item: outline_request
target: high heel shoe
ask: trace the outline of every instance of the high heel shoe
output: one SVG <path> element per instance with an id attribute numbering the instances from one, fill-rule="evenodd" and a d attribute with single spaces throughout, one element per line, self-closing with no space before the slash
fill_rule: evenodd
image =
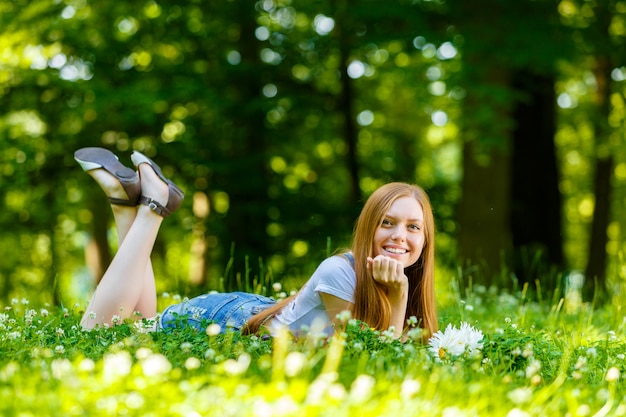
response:
<path id="1" fill-rule="evenodd" d="M 163 205 L 151 198 L 142 195 L 138 202 L 145 205 L 158 214 L 165 218 L 172 214 L 176 210 L 180 207 L 184 198 L 184 192 L 174 183 L 163 175 L 160 167 L 148 157 L 137 151 L 134 151 L 131 155 L 131 159 L 134 165 L 137 167 L 142 163 L 149 164 L 160 179 L 168 185 L 169 191 L 169 196 L 166 206 Z"/>
<path id="2" fill-rule="evenodd" d="M 74 154 L 74 158 L 84 171 L 88 171 L 101 168 L 113 175 L 120 182 L 129 199 L 123 199 L 107 196 L 111 204 L 136 207 L 141 196 L 141 190 L 140 179 L 137 172 L 123 165 L 115 154 L 105 148 L 92 147 L 78 149 Z"/>

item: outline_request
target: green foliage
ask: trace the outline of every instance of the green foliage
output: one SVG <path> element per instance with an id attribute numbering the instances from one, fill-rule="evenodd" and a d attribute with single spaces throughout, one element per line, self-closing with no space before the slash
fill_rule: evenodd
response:
<path id="1" fill-rule="evenodd" d="M 238 285 L 224 275 L 234 244 L 236 261 L 228 276 L 246 278 L 245 286 L 256 286 L 269 270 L 275 277 L 289 276 L 297 288 L 326 253 L 329 238 L 334 248 L 346 246 L 363 198 L 381 184 L 393 180 L 418 182 L 431 194 L 438 228 L 438 255 L 443 268 L 456 268 L 464 142 L 479 141 L 478 152 L 486 161 L 490 147 L 507 147 L 506 136 L 514 122 L 502 114 L 521 95 L 513 91 L 505 74 L 512 69 L 557 73 L 560 127 L 555 140 L 560 162 L 567 269 L 584 269 L 589 225 L 593 214 L 592 169 L 596 152 L 615 154 L 613 211 L 620 214 L 624 199 L 621 185 L 626 180 L 623 146 L 623 43 L 624 1 L 597 3 L 585 1 L 432 1 L 246 2 L 156 1 L 111 3 L 39 0 L 26 2 L 0 1 L 0 188 L 3 261 L 0 265 L 0 296 L 5 300 L 40 293 L 43 302 L 70 304 L 90 289 L 85 282 L 84 247 L 97 241 L 102 253 L 112 252 L 103 242 L 114 240 L 104 196 L 71 160 L 75 148 L 101 145 L 117 152 L 125 164 L 133 147 L 158 160 L 164 171 L 185 189 L 188 196 L 181 210 L 164 225 L 154 256 L 162 292 L 186 286 L 190 293 Z M 590 75 L 595 53 L 607 47 L 615 61 L 612 90 L 611 134 L 601 150 L 595 149 L 594 81 Z M 610 277 L 620 293 L 624 221 L 617 217 L 609 226 Z M 608 10 L 612 21 L 606 43 L 596 23 Z M 354 124 L 355 153 L 352 157 L 346 124 Z M 190 265 L 203 265 L 198 275 Z"/>
<path id="2" fill-rule="evenodd" d="M 32 307 L 27 300 L 13 300 L 0 315 L 0 409 L 3 415 L 190 415 L 348 415 L 380 416 L 401 413 L 514 416 L 585 414 L 623 415 L 619 400 L 626 392 L 622 376 L 626 370 L 624 355 L 623 322 L 608 331 L 605 315 L 614 313 L 608 309 L 597 310 L 592 321 L 585 307 L 567 314 L 549 303 L 529 303 L 521 295 L 465 290 L 471 297 L 455 299 L 458 306 L 468 306 L 470 298 L 477 308 L 444 309 L 442 325 L 468 320 L 484 332 L 483 350 L 471 356 L 439 362 L 416 335 L 403 343 L 353 320 L 345 321 L 345 329 L 329 339 L 312 334 L 295 339 L 285 334 L 270 339 L 230 332 L 217 335 L 184 327 L 165 332 L 145 333 L 130 322 L 85 332 L 79 328 L 80 308 Z"/>

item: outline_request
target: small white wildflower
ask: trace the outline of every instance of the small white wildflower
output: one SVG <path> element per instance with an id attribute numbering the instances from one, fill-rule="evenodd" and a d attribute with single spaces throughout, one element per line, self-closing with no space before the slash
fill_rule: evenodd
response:
<path id="1" fill-rule="evenodd" d="M 522 355 L 522 351 L 519 347 L 515 347 L 511 353 L 514 356 L 518 356 Z"/>
<path id="2" fill-rule="evenodd" d="M 124 350 L 118 352 L 105 354 L 103 361 L 103 378 L 107 381 L 113 381 L 127 376 L 131 372 L 132 364 L 132 358 L 129 352 Z"/>
<path id="3" fill-rule="evenodd" d="M 169 292 L 163 292 L 162 294 L 162 298 L 169 298 L 170 296 Z"/>
<path id="4" fill-rule="evenodd" d="M 378 340 L 384 343 L 390 343 L 394 341 L 396 339 L 395 334 L 395 327 L 390 325 L 389 329 L 381 332 Z"/>
<path id="5" fill-rule="evenodd" d="M 334 383 L 329 387 L 328 392 L 328 396 L 331 401 L 335 401 L 338 402 L 343 400 L 346 396 L 347 395 L 346 390 L 342 384 L 338 383 Z"/>
<path id="6" fill-rule="evenodd" d="M 605 379 L 606 381 L 611 382 L 617 381 L 620 377 L 620 372 L 618 368 L 616 367 L 611 367 L 607 372 Z"/>
<path id="7" fill-rule="evenodd" d="M 407 337 L 412 340 L 414 341 L 418 341 L 422 339 L 423 335 L 423 329 L 418 327 L 415 327 L 410 329 L 407 333 Z"/>
<path id="8" fill-rule="evenodd" d="M 71 372 L 72 366 L 71 362 L 67 359 L 56 359 L 51 362 L 50 367 L 51 365 L 52 376 L 56 379 L 60 380 Z"/>
<path id="9" fill-rule="evenodd" d="M 511 323 L 511 319 L 508 317 L 507 316 L 504 320 L 506 324 L 510 324 Z"/>
<path id="10" fill-rule="evenodd" d="M 612 330 L 607 332 L 609 340 L 613 341 L 616 340 L 616 335 L 615 331 Z"/>
<path id="11" fill-rule="evenodd" d="M 138 360 L 142 360 L 146 359 L 152 355 L 153 353 L 151 349 L 145 347 L 141 347 L 136 351 L 135 355 Z"/>
<path id="12" fill-rule="evenodd" d="M 61 328 L 57 328 L 56 331 L 57 336 L 63 337 L 65 334 L 64 330 Z"/>
<path id="13" fill-rule="evenodd" d="M 15 331 L 7 334 L 7 337 L 11 340 L 15 340 L 21 338 L 21 332 L 17 331 Z"/>
<path id="14" fill-rule="evenodd" d="M 117 325 L 121 324 L 122 320 L 120 316 L 118 315 L 113 315 L 111 319 L 111 323 L 114 325 Z"/>
<path id="15" fill-rule="evenodd" d="M 598 356 L 597 355 L 597 351 L 596 348 L 592 347 L 589 347 L 586 352 L 587 356 L 594 357 Z"/>
<path id="16" fill-rule="evenodd" d="M 95 362 L 91 359 L 87 358 L 83 358 L 78 365 L 78 367 L 79 371 L 86 372 L 92 372 L 95 368 Z"/>
<path id="17" fill-rule="evenodd" d="M 407 379 L 402 382 L 401 387 L 400 393 L 401 397 L 405 399 L 409 399 L 415 396 L 421 389 L 421 385 L 419 381 L 411 379 Z"/>
<path id="18" fill-rule="evenodd" d="M 226 360 L 223 364 L 223 367 L 226 374 L 230 376 L 237 376 L 245 373 L 249 366 L 251 361 L 251 356 L 246 353 L 242 353 L 237 360 L 231 359 Z"/>
<path id="19" fill-rule="evenodd" d="M 194 357 L 189 357 L 185 362 L 185 368 L 189 370 L 194 370 L 200 368 L 201 364 L 201 362 L 198 358 Z"/>
<path id="20" fill-rule="evenodd" d="M 278 282 L 274 282 L 272 286 L 274 292 L 278 293 L 279 292 L 282 290 L 282 285 Z"/>
<path id="21" fill-rule="evenodd" d="M 164 355 L 157 353 L 151 355 L 147 358 L 143 360 L 141 364 L 142 370 L 145 376 L 149 377 L 153 377 L 165 375 L 169 373 L 172 368 L 172 366 L 168 359 Z"/>
<path id="22" fill-rule="evenodd" d="M 517 408 L 514 408 L 507 413 L 506 417 L 531 417 L 529 416 L 531 415 L 526 412 Z"/>
<path id="23" fill-rule="evenodd" d="M 532 389 L 527 387 L 522 388 L 517 388 L 508 393 L 507 396 L 513 403 L 518 404 L 522 404 L 527 402 L 532 399 Z"/>
<path id="24" fill-rule="evenodd" d="M 362 342 L 354 342 L 352 346 L 354 350 L 358 351 L 362 351 L 364 348 L 364 346 Z"/>
<path id="25" fill-rule="evenodd" d="M 587 364 L 587 358 L 583 356 L 579 356 L 576 363 L 574 367 L 578 370 L 585 369 Z"/>
<path id="26" fill-rule="evenodd" d="M 41 316 L 44 317 L 48 317 L 49 315 L 49 311 L 46 309 L 42 308 L 40 311 Z"/>
<path id="27" fill-rule="evenodd" d="M 540 374 L 535 374 L 530 378 L 530 382 L 532 386 L 536 386 L 540 384 L 542 382 L 542 378 Z"/>
<path id="28" fill-rule="evenodd" d="M 95 312 L 93 311 L 92 310 L 89 314 L 89 319 L 96 319 L 97 316 Z"/>
<path id="29" fill-rule="evenodd" d="M 183 352 L 188 352 L 192 349 L 193 345 L 189 342 L 183 342 L 180 346 L 180 347 Z"/>
<path id="30" fill-rule="evenodd" d="M 531 359 L 527 367 L 525 372 L 526 378 L 531 378 L 538 374 L 541 368 L 541 362 L 535 359 Z"/>
<path id="31" fill-rule="evenodd" d="M 57 354 L 62 354 L 66 351 L 65 350 L 64 346 L 60 345 L 57 345 L 54 350 Z"/>
<path id="32" fill-rule="evenodd" d="M 29 304 L 29 300 L 25 298 L 22 298 L 21 300 L 21 304 L 23 305 L 27 305 Z"/>
<path id="33" fill-rule="evenodd" d="M 286 356 L 284 365 L 285 375 L 291 377 L 297 376 L 304 368 L 307 362 L 307 358 L 305 354 L 300 352 L 291 352 Z"/>
<path id="34" fill-rule="evenodd" d="M 524 358 L 528 358 L 534 355 L 533 345 L 530 343 L 528 343 L 524 348 L 523 352 L 522 350 L 522 355 Z"/>
<path id="35" fill-rule="evenodd" d="M 441 416 L 444 417 L 457 417 L 464 416 L 465 414 L 459 407 L 453 406 L 443 408 Z"/>
<path id="36" fill-rule="evenodd" d="M 591 409 L 589 405 L 587 404 L 581 404 L 576 411 L 576 414 L 574 415 L 581 416 L 587 416 L 591 414 Z"/>
<path id="37" fill-rule="evenodd" d="M 369 399 L 371 395 L 376 382 L 375 378 L 369 375 L 364 374 L 360 374 L 352 383 L 349 396 L 355 402 L 360 403 L 364 402 Z"/>
<path id="38" fill-rule="evenodd" d="M 418 322 L 418 320 L 416 316 L 410 316 L 408 320 L 407 318 L 407 326 L 409 327 L 413 327 L 417 326 Z"/>
<path id="39" fill-rule="evenodd" d="M 617 357 L 617 358 L 621 360 L 624 360 L 626 357 L 626 355 L 625 355 L 621 353 L 615 356 Z"/>
<path id="40" fill-rule="evenodd" d="M 340 323 L 344 324 L 349 322 L 349 321 L 352 317 L 351 312 L 348 310 L 344 310 L 335 316 Z"/>
<path id="41" fill-rule="evenodd" d="M 206 359 L 207 359 L 211 360 L 215 358 L 216 354 L 215 350 L 214 350 L 210 348 L 206 350 L 204 355 Z"/>
<path id="42" fill-rule="evenodd" d="M 211 337 L 211 336 L 215 336 L 221 333 L 221 327 L 220 325 L 216 323 L 213 323 L 206 327 L 206 334 Z"/>
<path id="43" fill-rule="evenodd" d="M 474 310 L 474 309 L 473 305 L 468 304 L 465 306 L 465 310 L 467 311 L 471 311 L 470 312 Z"/>
<path id="44" fill-rule="evenodd" d="M 178 294 L 176 294 L 172 297 L 175 302 L 178 303 L 181 301 L 181 296 Z"/>
<path id="45" fill-rule="evenodd" d="M 277 297 L 280 299 L 285 299 L 287 297 L 287 293 L 283 291 L 282 291 L 278 293 Z"/>

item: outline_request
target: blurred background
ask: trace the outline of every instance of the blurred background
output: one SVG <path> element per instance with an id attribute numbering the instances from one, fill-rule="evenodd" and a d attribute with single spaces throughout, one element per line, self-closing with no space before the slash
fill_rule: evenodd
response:
<path id="1" fill-rule="evenodd" d="M 545 298 L 581 287 L 583 299 L 621 304 L 625 279 L 626 181 L 625 113 L 626 73 L 626 0 L 430 0 L 222 1 L 178 0 L 97 2 L 86 0 L 0 0 L 0 288 L 0 301 L 25 297 L 34 302 L 57 304 L 84 303 L 115 252 L 116 238 L 108 203 L 97 185 L 73 160 L 74 150 L 97 145 L 115 151 L 128 166 L 133 148 L 151 156 L 187 194 L 182 209 L 164 223 L 154 254 L 159 290 L 191 296 L 210 290 L 248 289 L 271 294 L 273 281 L 289 292 L 302 284 L 326 255 L 348 245 L 355 218 L 368 194 L 387 181 L 406 181 L 420 184 L 431 196 L 437 225 L 437 280 L 443 292 L 454 282 L 513 290 L 525 287 Z"/>

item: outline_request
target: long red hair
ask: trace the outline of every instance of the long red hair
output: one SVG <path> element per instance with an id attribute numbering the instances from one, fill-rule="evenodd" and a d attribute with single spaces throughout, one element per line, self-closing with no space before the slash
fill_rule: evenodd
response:
<path id="1" fill-rule="evenodd" d="M 354 266 L 356 274 L 355 305 L 352 313 L 353 317 L 366 323 L 372 328 L 383 330 L 389 329 L 391 318 L 391 306 L 383 286 L 375 281 L 366 267 L 368 257 L 373 257 L 373 244 L 375 232 L 393 203 L 400 197 L 411 197 L 416 199 L 421 206 L 424 214 L 424 225 L 425 241 L 421 256 L 415 264 L 404 269 L 409 281 L 409 295 L 407 306 L 406 318 L 415 317 L 418 321 L 418 326 L 425 330 L 424 338 L 436 332 L 438 328 L 434 289 L 434 239 L 435 235 L 433 214 L 429 198 L 422 188 L 407 183 L 393 182 L 381 186 L 368 198 L 354 226 L 351 248 L 354 258 Z M 291 296 L 250 318 L 242 331 L 245 335 L 257 333 L 266 321 L 281 311 L 295 296 Z"/>
<path id="2" fill-rule="evenodd" d="M 356 281 L 355 302 L 353 316 L 376 329 L 385 330 L 390 326 L 391 306 L 383 286 L 375 281 L 366 266 L 368 257 L 373 257 L 374 235 L 392 204 L 398 199 L 404 197 L 414 197 L 421 206 L 424 214 L 424 228 L 425 240 L 421 255 L 416 263 L 405 268 L 409 283 L 409 295 L 407 305 L 406 320 L 413 316 L 418 320 L 418 325 L 425 330 L 424 336 L 427 337 L 437 331 L 438 327 L 434 289 L 434 238 L 435 234 L 433 213 L 429 198 L 422 188 L 406 183 L 394 182 L 381 186 L 368 198 L 354 227 L 352 242 L 352 250 L 355 260 Z"/>

